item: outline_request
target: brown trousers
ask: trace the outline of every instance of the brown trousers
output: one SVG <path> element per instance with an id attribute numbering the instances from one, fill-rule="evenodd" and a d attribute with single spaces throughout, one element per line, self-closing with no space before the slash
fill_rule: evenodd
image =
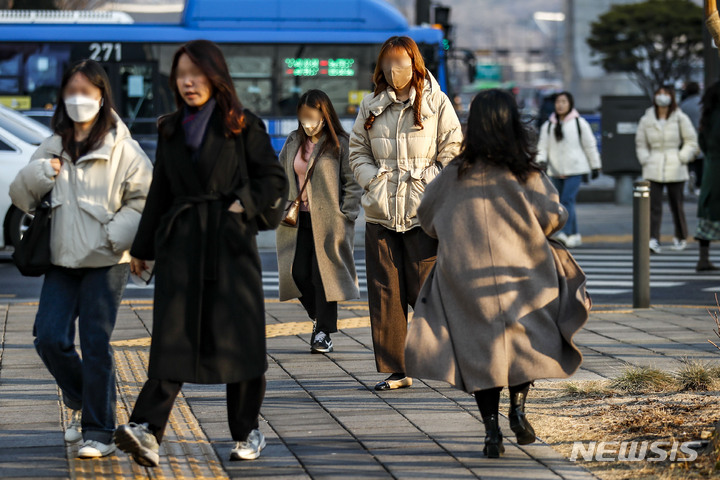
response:
<path id="1" fill-rule="evenodd" d="M 377 370 L 383 373 L 398 373 L 405 372 L 404 352 L 408 321 L 408 306 L 414 306 L 423 283 L 435 263 L 437 252 L 437 241 L 429 236 L 419 227 L 403 233 L 393 231 L 379 225 L 367 223 L 365 236 L 367 284 L 370 319 Z"/>

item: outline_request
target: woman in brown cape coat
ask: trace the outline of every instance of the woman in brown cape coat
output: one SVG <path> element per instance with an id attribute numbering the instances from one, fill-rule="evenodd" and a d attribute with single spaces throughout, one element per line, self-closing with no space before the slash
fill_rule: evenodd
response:
<path id="1" fill-rule="evenodd" d="M 510 388 L 510 425 L 520 445 L 535 441 L 534 430 L 525 417 L 524 404 L 531 382 L 539 378 L 566 377 L 575 372 L 583 359 L 571 338 L 586 322 L 590 305 L 584 287 L 585 277 L 568 252 L 558 243 L 547 240 L 565 224 L 567 213 L 550 181 L 535 164 L 529 133 L 521 122 L 515 99 L 506 92 L 495 90 L 479 94 L 473 102 L 462 152 L 428 187 L 418 212 L 422 228 L 439 242 L 437 263 L 422 288 L 407 338 L 406 355 L 407 373 L 415 377 L 444 380 L 475 395 L 486 430 L 484 454 L 488 457 L 498 457 L 504 450 L 498 422 L 499 395 L 503 385 Z"/>

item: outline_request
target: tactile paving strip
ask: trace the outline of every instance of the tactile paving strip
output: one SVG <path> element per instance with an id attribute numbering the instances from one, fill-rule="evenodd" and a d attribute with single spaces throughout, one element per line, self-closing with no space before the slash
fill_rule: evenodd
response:
<path id="1" fill-rule="evenodd" d="M 210 443 L 190 409 L 182 393 L 176 399 L 160 450 L 160 466 L 156 468 L 146 468 L 138 465 L 127 455 L 119 450 L 113 455 L 99 459 L 77 459 L 78 444 L 67 446 L 67 454 L 71 479 L 116 479 L 120 478 L 193 479 L 228 479 L 220 461 Z M 146 350 L 118 344 L 124 342 L 117 342 L 115 351 L 116 371 L 118 387 L 117 420 L 119 424 L 127 423 L 130 411 L 147 376 L 148 354 Z M 64 426 L 68 423 L 69 409 L 62 408 Z"/>
<path id="2" fill-rule="evenodd" d="M 312 332 L 312 321 L 306 321 L 304 322 L 290 322 L 274 324 L 266 326 L 266 338 L 271 338 L 307 334 Z M 369 317 L 354 317 L 347 319 L 338 319 L 338 330 L 357 328 L 370 327 L 370 321 Z M 151 339 L 150 336 L 142 338 L 113 342 L 114 347 L 149 347 Z"/>

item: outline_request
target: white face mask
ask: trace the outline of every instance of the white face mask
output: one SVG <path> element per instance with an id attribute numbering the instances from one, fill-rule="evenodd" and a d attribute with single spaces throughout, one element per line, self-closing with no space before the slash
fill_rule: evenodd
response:
<path id="1" fill-rule="evenodd" d="M 658 107 L 668 107 L 672 103 L 672 99 L 670 95 L 661 93 L 655 96 L 655 101 Z"/>
<path id="2" fill-rule="evenodd" d="M 310 123 L 306 122 L 300 122 L 307 136 L 311 137 L 320 133 L 324 124 L 323 119 L 321 121 L 315 124 Z"/>
<path id="3" fill-rule="evenodd" d="M 104 102 L 102 99 L 98 100 L 82 95 L 73 95 L 64 99 L 65 106 L 69 117 L 76 123 L 87 123 L 95 118 Z"/>

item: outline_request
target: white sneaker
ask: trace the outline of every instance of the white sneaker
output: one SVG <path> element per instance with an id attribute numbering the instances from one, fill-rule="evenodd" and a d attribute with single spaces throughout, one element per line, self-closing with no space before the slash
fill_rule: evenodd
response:
<path id="1" fill-rule="evenodd" d="M 265 437 L 259 430 L 255 429 L 249 435 L 247 440 L 243 442 L 237 442 L 235 448 L 231 449 L 230 460 L 253 460 L 259 457 L 262 450 L 266 445 Z"/>
<path id="2" fill-rule="evenodd" d="M 574 234 L 569 236 L 566 243 L 566 247 L 569 248 L 574 248 L 578 247 L 582 245 L 582 238 L 580 234 Z"/>
<path id="3" fill-rule="evenodd" d="M 685 240 L 680 240 L 674 237 L 673 242 L 673 246 L 670 248 L 675 251 L 682 251 L 686 249 L 687 247 L 687 241 Z"/>
<path id="4" fill-rule="evenodd" d="M 649 248 L 651 252 L 657 254 L 661 253 L 662 250 L 659 242 L 657 239 L 651 238 L 650 242 L 649 243 Z"/>
<path id="5" fill-rule="evenodd" d="M 558 232 L 554 237 L 554 239 L 565 245 L 566 247 L 569 240 L 569 237 L 564 233 L 562 232 Z"/>
<path id="6" fill-rule="evenodd" d="M 110 444 L 104 444 L 100 442 L 92 440 L 85 440 L 82 445 L 77 454 L 78 458 L 98 458 L 107 456 L 115 452 L 116 448 L 115 444 L 111 442 Z"/>
<path id="7" fill-rule="evenodd" d="M 71 420 L 65 432 L 64 437 L 65 441 L 69 443 L 76 443 L 82 440 L 81 415 L 81 410 L 73 410 L 71 416 Z"/>

